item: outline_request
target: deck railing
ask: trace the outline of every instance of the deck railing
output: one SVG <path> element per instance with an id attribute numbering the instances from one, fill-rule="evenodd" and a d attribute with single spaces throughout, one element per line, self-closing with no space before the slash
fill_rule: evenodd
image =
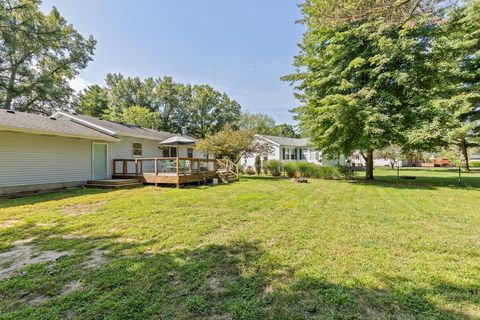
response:
<path id="1" fill-rule="evenodd" d="M 124 159 L 113 159 L 113 175 L 122 176 L 161 175 L 174 175 L 179 176 L 196 174 L 204 172 L 214 172 L 218 169 L 217 160 L 213 159 L 187 158 L 165 157 L 160 158 L 146 158 Z"/>

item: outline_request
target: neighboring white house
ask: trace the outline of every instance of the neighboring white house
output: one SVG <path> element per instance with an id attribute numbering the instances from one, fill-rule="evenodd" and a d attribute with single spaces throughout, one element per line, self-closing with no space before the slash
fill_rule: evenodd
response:
<path id="1" fill-rule="evenodd" d="M 262 142 L 269 144 L 272 152 L 267 156 L 268 160 L 278 160 L 284 162 L 308 162 L 318 164 L 318 165 L 333 166 L 338 164 L 345 165 L 345 159 L 343 156 L 338 159 L 333 160 L 324 158 L 320 151 L 316 150 L 310 146 L 309 139 L 305 138 L 299 139 L 265 135 L 256 135 L 256 139 Z M 251 156 L 243 158 L 241 164 L 245 166 L 254 166 L 256 154 Z"/>
<path id="2" fill-rule="evenodd" d="M 356 167 L 362 167 L 366 166 L 366 162 L 360 152 L 356 151 L 354 152 L 353 152 L 350 158 L 351 164 L 352 165 Z M 390 159 L 386 158 L 374 158 L 374 166 L 377 167 L 390 167 L 392 163 Z M 412 162 L 408 160 L 397 159 L 393 162 L 395 166 L 399 165 L 401 167 L 405 167 L 412 166 Z"/>
<path id="3" fill-rule="evenodd" d="M 112 122 L 91 117 L 59 112 L 50 117 L 27 113 L 8 110 L 0 110 L 0 194 L 78 186 L 85 184 L 89 180 L 111 178 L 113 173 L 113 159 L 126 159 L 156 157 L 176 157 L 201 158 L 205 157 L 202 153 L 194 150 L 192 146 L 162 146 L 160 143 L 176 135 L 136 126 Z"/>

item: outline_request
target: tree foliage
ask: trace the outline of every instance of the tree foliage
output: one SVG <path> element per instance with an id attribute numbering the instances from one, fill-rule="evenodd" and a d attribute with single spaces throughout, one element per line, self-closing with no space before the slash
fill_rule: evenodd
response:
<path id="1" fill-rule="evenodd" d="M 367 162 L 366 179 L 373 179 L 373 151 L 395 144 L 401 145 L 404 149 L 431 148 L 441 143 L 441 133 L 437 130 L 446 120 L 443 111 L 431 104 L 438 75 L 435 65 L 431 63 L 432 47 L 439 24 L 437 18 L 430 15 L 418 15 L 404 23 L 399 24 L 387 14 L 380 20 L 378 11 L 361 19 L 337 19 L 337 23 L 322 22 L 324 9 L 332 5 L 331 1 L 306 1 L 302 8 L 307 28 L 300 46 L 301 50 L 294 63 L 298 72 L 283 78 L 296 83 L 297 97 L 302 104 L 295 110 L 302 129 L 311 139 L 312 143 L 327 156 L 336 157 L 340 154 L 348 155 L 354 150 L 361 150 Z M 353 1 L 342 1 L 339 10 L 353 10 L 360 13 L 364 7 L 374 8 L 379 1 Z"/>
<path id="2" fill-rule="evenodd" d="M 137 77 L 126 77 L 121 74 L 107 74 L 105 87 L 93 86 L 89 88 L 80 95 L 77 108 L 79 112 L 98 116 L 102 115 L 106 119 L 113 121 L 146 126 L 150 128 L 176 133 L 181 133 L 183 128 L 190 134 L 199 138 L 203 138 L 222 129 L 224 125 L 237 123 L 241 112 L 241 106 L 225 94 L 220 93 L 210 86 L 206 85 L 187 85 L 175 82 L 171 77 L 141 79 Z M 96 103 L 95 111 L 91 106 Z M 141 117 L 146 117 L 143 121 Z"/>
<path id="3" fill-rule="evenodd" d="M 237 130 L 230 125 L 226 125 L 222 130 L 217 133 L 207 135 L 206 138 L 197 143 L 196 148 L 199 150 L 205 151 L 214 155 L 218 158 L 227 158 L 236 163 L 244 156 L 250 156 L 254 154 L 265 155 L 269 154 L 272 151 L 269 145 L 261 141 L 255 139 L 255 132 L 251 130 Z"/>
<path id="4" fill-rule="evenodd" d="M 448 20 L 443 27 L 433 50 L 438 56 L 438 66 L 442 74 L 442 82 L 438 85 L 439 96 L 435 102 L 443 108 L 449 114 L 449 124 L 446 128 L 445 136 L 448 142 L 458 147 L 467 170 L 469 169 L 468 149 L 480 145 L 480 0 L 469 0 L 463 6 L 451 11 L 448 16 Z"/>
<path id="5" fill-rule="evenodd" d="M 54 110 L 64 108 L 69 102 L 73 92 L 69 85 L 69 80 L 74 78 L 80 70 L 85 68 L 92 59 L 95 41 L 91 36 L 86 39 L 79 33 L 60 14 L 55 7 L 46 16 L 39 8 L 40 0 L 0 0 L 0 97 L 1 107 L 7 109 L 13 108 L 24 111 L 48 114 Z"/>
<path id="6" fill-rule="evenodd" d="M 359 25 L 365 23 L 378 22 L 385 26 L 396 25 L 401 25 L 420 14 L 425 15 L 430 15 L 434 14 L 443 8 L 450 6 L 459 1 L 455 0 L 346 0 L 307 0 L 303 5 L 303 9 L 311 13 L 306 18 L 319 25 L 334 27 L 349 25 Z"/>
<path id="7" fill-rule="evenodd" d="M 108 93 L 106 89 L 98 85 L 91 85 L 80 93 L 75 101 L 74 106 L 75 112 L 82 114 L 91 116 L 96 117 L 101 117 L 108 108 Z"/>
<path id="8" fill-rule="evenodd" d="M 239 128 L 245 130 L 252 130 L 256 132 L 254 133 L 276 136 L 280 136 L 292 138 L 300 138 L 300 136 L 292 125 L 286 124 L 277 124 L 275 120 L 270 116 L 266 114 L 258 113 L 252 113 L 246 112 L 241 115 L 239 122 Z"/>

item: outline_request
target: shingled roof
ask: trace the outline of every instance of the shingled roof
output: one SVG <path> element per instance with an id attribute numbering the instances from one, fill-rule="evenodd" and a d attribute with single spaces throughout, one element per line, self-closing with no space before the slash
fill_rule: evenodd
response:
<path id="1" fill-rule="evenodd" d="M 154 140 L 162 141 L 171 137 L 175 136 L 174 134 L 162 131 L 159 131 L 138 126 L 134 125 L 127 124 L 114 122 L 102 119 L 89 116 L 72 114 L 64 112 L 58 112 L 55 116 L 61 116 L 69 118 L 73 122 L 77 122 L 87 126 L 92 125 L 96 126 L 97 130 L 107 129 L 105 132 L 116 136 L 123 136 L 140 138 Z"/>
<path id="2" fill-rule="evenodd" d="M 278 145 L 292 146 L 297 147 L 308 147 L 309 145 L 309 139 L 307 138 L 303 138 L 299 139 L 295 138 L 290 138 L 275 136 L 265 135 L 261 134 L 263 135 L 256 135 L 264 139 L 274 143 Z"/>
<path id="3" fill-rule="evenodd" d="M 109 135 L 77 123 L 68 120 L 29 113 L 0 109 L 0 130 L 17 131 L 51 135 L 63 136 L 81 138 L 111 141 L 118 141 L 118 139 Z"/>

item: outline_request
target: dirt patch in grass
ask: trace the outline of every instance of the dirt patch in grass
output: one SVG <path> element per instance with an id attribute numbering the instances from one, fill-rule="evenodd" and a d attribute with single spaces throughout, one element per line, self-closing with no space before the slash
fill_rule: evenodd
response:
<path id="1" fill-rule="evenodd" d="M 91 255 L 83 264 L 84 267 L 89 268 L 96 268 L 104 264 L 107 260 L 105 256 L 106 251 L 98 249 L 95 249 Z"/>
<path id="2" fill-rule="evenodd" d="M 0 222 L 0 229 L 5 228 L 10 228 L 14 226 L 21 221 L 19 220 L 5 220 L 7 221 Z"/>
<path id="3" fill-rule="evenodd" d="M 2 263 L 0 266 L 0 280 L 7 278 L 11 276 L 20 269 L 26 266 L 37 263 L 53 262 L 59 258 L 65 256 L 70 253 L 66 251 L 51 251 L 35 252 L 33 246 L 24 243 L 22 244 L 16 244 L 13 249 L 7 252 L 0 253 L 0 260 Z"/>
<path id="4" fill-rule="evenodd" d="M 48 300 L 49 299 L 45 296 L 43 294 L 32 299 L 27 300 L 26 303 L 30 305 L 37 305 L 42 303 Z"/>
<path id="5" fill-rule="evenodd" d="M 79 289 L 81 285 L 81 284 L 80 280 L 75 280 L 65 284 L 62 289 L 62 295 L 66 295 L 71 293 Z"/>
<path id="6" fill-rule="evenodd" d="M 227 290 L 223 287 L 221 282 L 220 279 L 219 279 L 215 277 L 211 277 L 206 280 L 208 286 L 212 291 L 212 292 L 216 294 L 220 294 L 226 291 Z"/>
<path id="7" fill-rule="evenodd" d="M 97 202 L 90 203 L 84 204 L 78 204 L 70 205 L 63 207 L 63 213 L 74 216 L 78 215 L 82 215 L 89 214 L 97 212 L 98 209 L 108 201 L 99 201 Z"/>

